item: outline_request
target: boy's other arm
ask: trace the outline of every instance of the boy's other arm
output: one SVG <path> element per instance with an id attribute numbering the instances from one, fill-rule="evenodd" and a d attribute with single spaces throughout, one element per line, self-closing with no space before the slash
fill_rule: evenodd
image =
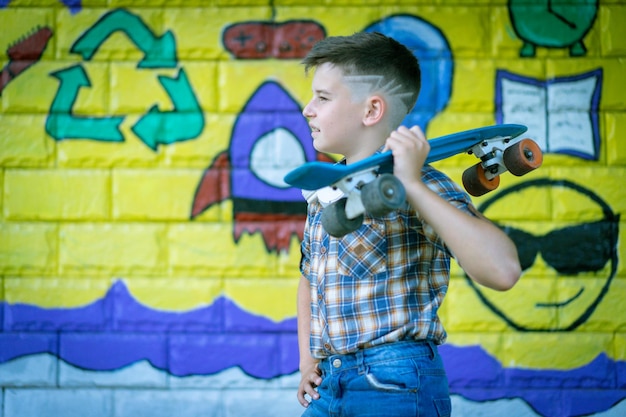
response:
<path id="1" fill-rule="evenodd" d="M 300 358 L 299 369 L 301 373 L 301 379 L 298 390 L 297 395 L 298 400 L 302 406 L 308 407 L 309 403 L 304 396 L 306 393 L 314 399 L 319 399 L 319 394 L 314 389 L 322 383 L 318 366 L 318 361 L 311 356 L 310 351 L 310 325 L 311 315 L 310 306 L 311 300 L 310 296 L 309 281 L 303 276 L 301 276 L 298 287 L 297 300 L 297 319 L 298 341 Z"/>
<path id="2" fill-rule="evenodd" d="M 430 147 L 424 135 L 419 127 L 408 128 L 401 127 L 390 135 L 385 146 L 392 151 L 394 158 L 394 173 L 401 181 L 405 187 L 409 203 L 443 240 L 454 255 L 459 264 L 474 281 L 489 288 L 502 291 L 510 289 L 518 281 L 521 271 L 516 247 L 506 234 L 475 210 L 476 216 L 472 216 L 456 208 L 425 185 L 421 178 L 421 172 Z"/>

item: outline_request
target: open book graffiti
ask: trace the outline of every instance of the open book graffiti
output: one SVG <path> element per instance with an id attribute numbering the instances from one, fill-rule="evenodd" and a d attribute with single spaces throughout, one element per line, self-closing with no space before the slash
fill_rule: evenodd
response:
<path id="1" fill-rule="evenodd" d="M 544 153 L 558 153 L 570 155 L 589 160 L 599 159 L 600 139 L 598 113 L 602 82 L 602 68 L 585 73 L 566 77 L 557 77 L 543 81 L 502 70 L 496 72 L 496 123 L 522 123 L 528 126 L 528 135 L 538 143 Z"/>

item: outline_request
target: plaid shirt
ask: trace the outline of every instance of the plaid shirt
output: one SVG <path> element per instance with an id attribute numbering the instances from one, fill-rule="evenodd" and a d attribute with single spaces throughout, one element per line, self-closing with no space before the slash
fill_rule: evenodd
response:
<path id="1" fill-rule="evenodd" d="M 302 248 L 301 273 L 310 281 L 311 307 L 311 329 L 310 344 L 313 357 L 322 359 L 333 354 L 347 354 L 363 348 L 401 340 L 427 339 L 439 344 L 445 342 L 446 334 L 437 315 L 448 287 L 451 255 L 444 243 L 431 227 L 421 221 L 418 215 L 409 204 L 385 216 L 374 218 L 365 213 L 364 223 L 358 230 L 338 239 L 326 234 L 321 224 L 322 205 L 314 200 L 309 204 Z M 423 170 L 422 177 L 427 186 L 458 208 L 471 214 L 469 196 L 444 174 L 428 165 Z"/>

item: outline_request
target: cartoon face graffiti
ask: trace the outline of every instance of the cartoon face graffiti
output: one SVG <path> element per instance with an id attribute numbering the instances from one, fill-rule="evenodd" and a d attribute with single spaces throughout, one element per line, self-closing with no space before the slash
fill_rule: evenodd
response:
<path id="1" fill-rule="evenodd" d="M 494 212 L 505 213 L 513 207 L 525 207 L 521 210 L 550 212 L 550 217 L 532 224 L 533 231 L 525 230 L 512 219 L 500 220 L 498 224 L 517 245 L 521 265 L 524 272 L 521 279 L 514 289 L 505 293 L 498 293 L 479 286 L 468 280 L 482 301 L 497 315 L 509 325 L 519 331 L 571 331 L 587 321 L 605 295 L 616 272 L 618 260 L 617 247 L 619 216 L 613 213 L 607 203 L 592 191 L 572 182 L 564 180 L 538 179 L 529 181 L 507 189 L 481 204 L 478 209 L 488 217 Z"/>

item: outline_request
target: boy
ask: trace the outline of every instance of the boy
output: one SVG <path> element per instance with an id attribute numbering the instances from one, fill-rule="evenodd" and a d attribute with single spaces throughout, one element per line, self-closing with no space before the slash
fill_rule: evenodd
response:
<path id="1" fill-rule="evenodd" d="M 365 215 L 363 225 L 357 230 L 341 238 L 330 237 L 322 228 L 320 218 L 328 193 L 321 191 L 308 197 L 309 205 L 302 250 L 301 277 L 298 292 L 298 331 L 301 379 L 297 397 L 306 410 L 302 416 L 448 416 L 451 408 L 446 376 L 436 347 L 445 341 L 446 334 L 437 315 L 449 282 L 449 258 L 453 255 L 471 278 L 482 285 L 498 290 L 507 290 L 515 284 L 521 273 L 515 246 L 503 232 L 478 213 L 465 193 L 445 175 L 424 163 L 430 148 L 420 128 L 399 126 L 416 102 L 420 86 L 420 70 L 417 60 L 408 49 L 394 40 L 378 33 L 358 33 L 351 36 L 326 38 L 315 45 L 303 61 L 305 72 L 315 68 L 312 84 L 313 97 L 302 112 L 309 122 L 315 147 L 318 151 L 343 155 L 345 164 L 351 164 L 380 151 L 391 150 L 394 157 L 394 173 L 406 189 L 407 201 L 403 207 L 384 216 L 376 217 Z"/>

